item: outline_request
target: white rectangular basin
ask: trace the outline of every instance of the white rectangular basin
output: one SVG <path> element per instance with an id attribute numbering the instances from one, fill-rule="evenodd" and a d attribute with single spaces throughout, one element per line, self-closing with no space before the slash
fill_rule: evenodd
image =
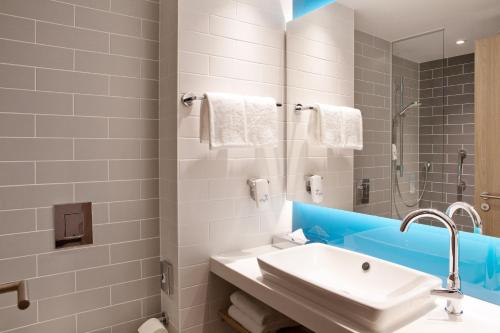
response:
<path id="1" fill-rule="evenodd" d="M 431 290 L 440 287 L 442 280 L 431 275 L 369 256 L 339 248 L 322 244 L 309 244 L 262 255 L 257 257 L 259 266 L 265 279 L 282 286 L 318 304 L 343 317 L 348 321 L 361 326 L 370 332 L 390 332 L 421 316 L 434 307 L 434 298 L 429 294 Z"/>

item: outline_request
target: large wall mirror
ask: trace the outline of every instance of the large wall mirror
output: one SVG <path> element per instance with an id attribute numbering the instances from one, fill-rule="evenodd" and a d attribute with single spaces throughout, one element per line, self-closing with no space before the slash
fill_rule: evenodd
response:
<path id="1" fill-rule="evenodd" d="M 453 202 L 462 201 L 472 204 L 484 220 L 484 234 L 500 237 L 500 152 L 500 2 L 487 0 L 469 2 L 466 8 L 435 8 L 431 11 L 420 5 L 411 13 L 405 5 L 392 0 L 390 20 L 385 6 L 376 2 L 351 0 L 340 0 L 287 23 L 286 52 L 287 118 L 287 197 L 291 200 L 398 219 L 417 208 L 434 208 L 444 211 Z M 354 108 L 360 110 L 362 121 L 362 147 L 352 148 L 321 140 L 325 135 L 326 122 L 335 127 L 339 125 L 317 110 L 330 106 Z M 464 212 L 458 212 L 455 220 L 462 231 L 474 231 L 473 226 Z"/>

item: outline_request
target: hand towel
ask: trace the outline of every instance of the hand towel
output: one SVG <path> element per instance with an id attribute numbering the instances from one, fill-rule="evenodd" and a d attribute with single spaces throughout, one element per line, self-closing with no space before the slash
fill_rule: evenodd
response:
<path id="1" fill-rule="evenodd" d="M 342 108 L 337 106 L 324 104 L 318 104 L 315 106 L 316 114 L 316 133 L 318 141 L 325 146 L 333 148 L 343 148 L 344 144 L 342 122 Z"/>
<path id="2" fill-rule="evenodd" d="M 235 305 L 230 305 L 228 312 L 229 315 L 246 329 L 252 333 L 268 333 L 275 332 L 283 328 L 297 326 L 295 322 L 290 319 L 285 317 L 285 319 L 272 322 L 265 325 L 261 325 L 254 321 L 249 317 Z"/>
<path id="3" fill-rule="evenodd" d="M 200 119 L 200 136 L 201 142 L 208 141 L 211 149 L 222 147 L 239 147 L 248 145 L 245 109 L 245 100 L 240 96 L 221 93 L 205 93 L 206 100 L 202 104 Z"/>
<path id="4" fill-rule="evenodd" d="M 344 131 L 344 148 L 358 150 L 363 150 L 363 137 L 362 116 L 360 110 L 348 107 L 343 107 L 342 118 Z"/>
<path id="5" fill-rule="evenodd" d="M 281 319 L 286 318 L 278 312 L 267 305 L 259 301 L 253 297 L 241 291 L 237 291 L 230 294 L 230 299 L 231 303 L 237 307 L 249 317 L 254 321 L 261 325 L 277 319 Z"/>
<path id="6" fill-rule="evenodd" d="M 276 146 L 278 142 L 278 113 L 275 99 L 268 97 L 253 97 L 249 96 L 245 98 L 245 108 L 247 124 L 247 131 L 248 143 L 253 146 Z"/>
<path id="7" fill-rule="evenodd" d="M 344 148 L 349 149 L 362 150 L 363 146 L 363 138 L 362 119 L 361 112 L 357 109 L 347 107 L 322 104 L 318 104 L 314 107 L 317 110 L 316 115 L 312 115 L 314 123 L 314 129 L 318 141 L 324 146 L 334 148 Z"/>

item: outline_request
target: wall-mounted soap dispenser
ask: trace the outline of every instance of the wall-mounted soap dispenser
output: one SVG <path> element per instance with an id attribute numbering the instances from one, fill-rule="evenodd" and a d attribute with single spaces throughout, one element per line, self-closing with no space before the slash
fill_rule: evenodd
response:
<path id="1" fill-rule="evenodd" d="M 310 175 L 305 177 L 306 179 L 306 190 L 311 196 L 312 201 L 315 203 L 321 203 L 323 200 L 324 194 L 322 189 L 322 185 L 323 177 L 319 175 Z"/>
<path id="2" fill-rule="evenodd" d="M 247 180 L 247 183 L 250 188 L 250 195 L 253 200 L 255 200 L 257 208 L 261 208 L 268 204 L 270 199 L 269 188 L 270 181 L 266 179 L 256 179 L 252 178 Z"/>
<path id="3" fill-rule="evenodd" d="M 56 248 L 88 244 L 92 244 L 93 240 L 92 229 L 92 205 L 90 201 L 85 203 L 76 203 L 57 205 L 54 206 L 55 245 Z"/>

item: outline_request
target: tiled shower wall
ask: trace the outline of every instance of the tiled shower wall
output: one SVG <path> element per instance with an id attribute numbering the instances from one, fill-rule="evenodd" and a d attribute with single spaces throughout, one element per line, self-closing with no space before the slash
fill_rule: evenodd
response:
<path id="1" fill-rule="evenodd" d="M 356 192 L 354 193 L 355 211 L 374 215 L 391 217 L 390 145 L 391 139 L 390 82 L 390 71 L 391 59 L 389 42 L 360 31 L 355 31 L 355 56 L 354 60 L 355 72 L 354 90 L 355 94 L 355 107 L 361 111 L 363 116 L 364 140 L 363 151 L 354 151 L 354 186 L 358 185 L 364 177 L 370 180 L 370 204 L 356 204 Z"/>
<path id="2" fill-rule="evenodd" d="M 401 94 L 403 94 L 403 105 L 405 106 L 417 100 L 418 100 L 418 89 L 419 85 L 418 78 L 418 63 L 416 62 L 393 54 L 392 59 L 392 81 L 393 85 L 392 98 L 392 114 L 394 118 L 393 136 L 394 140 L 397 144 L 397 153 L 398 159 L 393 166 L 401 164 L 400 160 L 401 140 L 399 127 L 403 124 L 403 136 L 404 140 L 403 149 L 403 177 L 398 170 L 393 170 L 394 174 L 393 179 L 393 217 L 397 218 L 401 218 L 411 211 L 418 208 L 419 186 L 419 116 L 420 108 L 414 107 L 408 109 L 404 117 L 395 116 L 401 111 Z M 401 89 L 401 78 L 403 78 L 403 89 Z M 398 181 L 399 191 L 397 190 L 396 181 Z M 393 51 L 397 52 L 397 48 L 394 46 Z"/>
<path id="3" fill-rule="evenodd" d="M 450 58 L 420 63 L 420 98 L 424 104 L 420 114 L 420 163 L 429 160 L 438 166 L 438 173 L 432 173 L 428 187 L 421 205 L 423 207 L 432 207 L 445 210 L 448 205 L 456 201 L 465 201 L 473 204 L 474 182 L 474 58 L 474 53 Z M 461 148 L 466 150 L 467 156 L 464 160 L 463 178 L 468 186 L 461 197 L 457 196 L 457 170 L 458 152 Z M 456 221 L 463 230 L 472 230 L 469 219 L 463 216 L 457 216 Z"/>
<path id="4" fill-rule="evenodd" d="M 31 292 L 31 306 L 25 311 L 17 310 L 14 292 L 0 296 L 0 332 L 101 332 L 135 332 L 140 322 L 160 311 L 158 280 L 159 243 L 158 220 L 158 2 L 144 0 L 1 0 L 0 8 L 0 283 L 27 278 Z M 54 250 L 52 206 L 57 203 L 93 201 L 94 245 L 60 250 Z"/>

